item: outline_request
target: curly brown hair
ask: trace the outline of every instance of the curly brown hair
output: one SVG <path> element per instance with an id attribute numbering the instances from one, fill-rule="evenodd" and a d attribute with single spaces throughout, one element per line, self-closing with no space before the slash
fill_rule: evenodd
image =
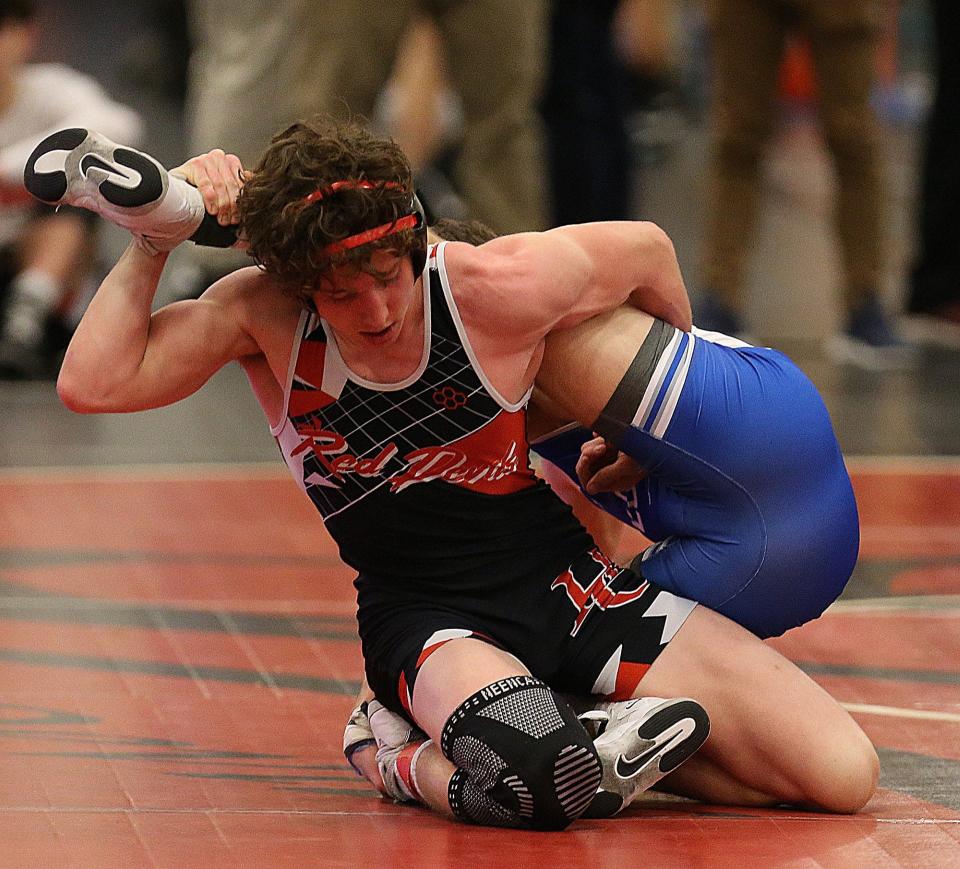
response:
<path id="1" fill-rule="evenodd" d="M 465 220 L 450 218 L 439 218 L 431 227 L 437 236 L 445 240 L 466 242 L 474 246 L 478 246 L 498 237 L 497 233 L 489 226 L 478 220 Z"/>
<path id="2" fill-rule="evenodd" d="M 241 191 L 238 202 L 241 230 L 249 245 L 249 253 L 266 272 L 277 278 L 283 288 L 307 304 L 329 268 L 350 263 L 360 271 L 380 276 L 369 261 L 375 250 L 388 250 L 402 256 L 410 254 L 419 243 L 412 228 L 392 233 L 359 247 L 334 253 L 323 252 L 328 245 L 369 229 L 394 222 L 412 211 L 413 183 L 409 160 L 392 140 L 376 137 L 357 123 L 320 118 L 296 122 L 275 136 Z M 367 182 L 366 186 L 332 189 L 336 181 Z M 306 199 L 312 194 L 319 194 L 313 202 Z"/>

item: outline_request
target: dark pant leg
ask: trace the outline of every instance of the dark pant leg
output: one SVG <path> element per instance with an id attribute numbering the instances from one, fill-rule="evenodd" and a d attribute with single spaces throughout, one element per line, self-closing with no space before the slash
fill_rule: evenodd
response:
<path id="1" fill-rule="evenodd" d="M 948 304 L 960 302 L 960 157 L 960 53 L 956 50 L 960 37 L 960 22 L 953 4 L 946 0 L 931 0 L 934 26 L 936 91 L 926 127 L 918 213 L 918 254 L 913 268 L 908 310 L 919 313 L 936 313 Z"/>
<path id="2" fill-rule="evenodd" d="M 805 32 L 809 35 L 817 80 L 821 126 L 836 169 L 837 193 L 834 222 L 844 273 L 844 299 L 848 310 L 856 307 L 877 290 L 882 276 L 886 195 L 878 119 L 870 101 L 875 82 L 876 55 L 880 32 L 880 4 L 875 0 L 808 0 L 803 9 Z"/>
<path id="3" fill-rule="evenodd" d="M 544 117 L 554 225 L 629 218 L 632 195 L 629 149 L 625 124 L 627 93 L 626 73 L 612 43 L 612 23 L 616 4 L 607 0 L 585 3 L 574 0 L 555 0 L 550 21 L 550 45 L 547 83 L 541 110 Z"/>

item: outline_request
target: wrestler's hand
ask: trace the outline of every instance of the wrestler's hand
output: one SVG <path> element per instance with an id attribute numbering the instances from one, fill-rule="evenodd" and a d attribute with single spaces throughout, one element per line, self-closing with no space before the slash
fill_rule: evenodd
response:
<path id="1" fill-rule="evenodd" d="M 198 189 L 202 194 L 206 211 L 217 218 L 218 223 L 224 226 L 239 223 L 239 213 L 237 207 L 237 200 L 246 176 L 240 159 L 235 155 L 226 153 L 220 149 L 215 149 L 207 153 L 192 158 L 174 169 L 170 170 L 171 174 L 179 176 Z"/>
<path id="2" fill-rule="evenodd" d="M 629 456 L 619 452 L 615 446 L 601 437 L 596 437 L 581 446 L 581 454 L 576 466 L 576 473 L 587 494 L 622 491 L 630 489 L 647 476 L 647 471 Z"/>
<path id="3" fill-rule="evenodd" d="M 343 742 L 344 755 L 355 771 L 369 782 L 382 794 L 387 795 L 377 761 L 377 743 L 368 716 L 368 702 L 361 702 L 352 712 L 344 731 Z"/>

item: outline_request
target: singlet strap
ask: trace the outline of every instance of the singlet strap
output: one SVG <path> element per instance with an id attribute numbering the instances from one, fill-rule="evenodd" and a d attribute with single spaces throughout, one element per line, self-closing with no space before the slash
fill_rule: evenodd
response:
<path id="1" fill-rule="evenodd" d="M 445 262 L 445 249 L 448 242 L 442 240 L 436 247 L 435 257 L 443 298 L 450 316 L 456 329 L 457 335 L 474 371 L 487 392 L 507 412 L 516 412 L 526 406 L 533 389 L 532 385 L 517 402 L 511 402 L 504 397 L 488 378 L 473 348 L 462 319 L 453 293 Z"/>
<path id="2" fill-rule="evenodd" d="M 278 420 L 270 426 L 271 435 L 277 438 L 287 422 L 288 416 L 290 395 L 301 344 L 310 327 L 310 321 L 313 316 L 309 311 L 303 310 L 300 315 L 294 335 L 287 373 L 283 389 L 282 409 Z"/>

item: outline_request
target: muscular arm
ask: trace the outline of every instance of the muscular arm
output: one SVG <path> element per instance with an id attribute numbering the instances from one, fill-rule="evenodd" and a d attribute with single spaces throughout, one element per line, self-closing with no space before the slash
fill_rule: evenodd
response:
<path id="1" fill-rule="evenodd" d="M 693 325 L 690 304 L 672 243 L 664 231 L 650 222 L 619 221 L 565 226 L 542 233 L 528 233 L 502 237 L 465 253 L 460 245 L 451 253 L 463 263 L 465 276 L 475 289 L 470 302 L 509 314 L 511 330 L 521 342 L 532 337 L 539 339 L 554 329 L 570 328 L 590 317 L 627 303 L 687 331 Z"/>
<path id="2" fill-rule="evenodd" d="M 692 327 L 692 316 L 689 299 L 672 241 L 661 228 L 650 222 L 619 221 L 563 227 L 553 231 L 581 250 L 588 263 L 587 279 L 582 286 L 567 289 L 575 295 L 575 303 L 553 328 L 573 326 L 596 314 L 612 310 L 625 303 L 686 331 Z"/>
<path id="3" fill-rule="evenodd" d="M 167 254 L 150 256 L 131 244 L 103 282 L 84 315 L 66 353 L 56 389 L 67 407 L 78 412 L 123 412 L 141 410 L 173 403 L 195 392 L 226 362 L 259 352 L 256 343 L 243 329 L 230 301 L 234 279 L 232 275 L 212 287 L 199 299 L 174 303 L 151 314 L 151 306 Z"/>
<path id="4" fill-rule="evenodd" d="M 220 368 L 231 361 L 260 354 L 258 344 L 244 327 L 244 289 L 250 280 L 235 272 L 213 285 L 199 299 L 177 302 L 151 313 L 154 297 L 168 254 L 149 255 L 132 243 L 104 280 L 87 309 L 68 348 L 58 380 L 58 393 L 67 406 L 77 412 L 129 412 L 171 404 L 195 392 Z M 223 224 L 237 222 L 236 201 L 244 176 L 238 158 L 218 150 L 193 158 L 173 171 L 201 190 L 206 209 Z"/>
<path id="5" fill-rule="evenodd" d="M 507 399 L 515 402 L 532 383 L 542 362 L 546 336 L 567 330 L 595 316 L 624 306 L 639 316 L 643 310 L 687 330 L 692 326 L 691 310 L 673 246 L 666 234 L 652 223 L 622 221 L 567 226 L 541 233 L 529 233 L 500 237 L 478 247 L 453 242 L 445 249 L 444 260 L 461 315 L 481 364 L 493 384 Z"/>

